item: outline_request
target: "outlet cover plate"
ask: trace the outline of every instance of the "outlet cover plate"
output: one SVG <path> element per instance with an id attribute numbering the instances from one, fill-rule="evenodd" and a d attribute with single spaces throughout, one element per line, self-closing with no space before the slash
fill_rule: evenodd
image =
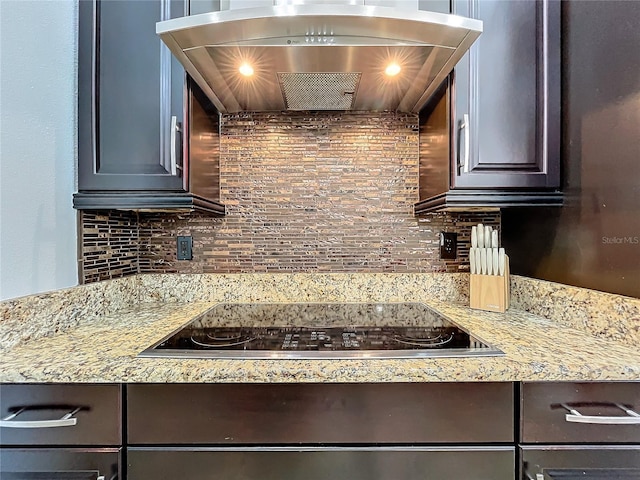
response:
<path id="1" fill-rule="evenodd" d="M 193 241 L 191 236 L 177 236 L 177 260 L 192 260 L 192 251 Z"/>
<path id="2" fill-rule="evenodd" d="M 457 233 L 453 232 L 440 232 L 440 258 L 443 259 L 455 260 L 457 257 Z"/>

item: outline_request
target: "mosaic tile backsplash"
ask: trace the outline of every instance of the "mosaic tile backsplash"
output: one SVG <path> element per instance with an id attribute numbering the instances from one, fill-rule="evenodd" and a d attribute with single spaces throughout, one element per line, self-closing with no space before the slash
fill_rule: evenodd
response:
<path id="1" fill-rule="evenodd" d="M 139 250 L 138 217 L 135 212 L 117 211 L 102 212 L 86 211 L 79 211 L 80 219 L 78 258 L 79 276 L 82 284 L 123 277 L 138 273 L 139 269 L 138 262 Z"/>
<path id="2" fill-rule="evenodd" d="M 413 208 L 418 196 L 418 139 L 417 116 L 397 113 L 246 113 L 223 116 L 221 124 L 220 198 L 227 208 L 227 216 L 219 218 L 199 214 L 139 213 L 106 215 L 128 232 L 131 215 L 135 217 L 136 263 L 138 273 L 355 272 L 467 272 L 471 225 L 481 222 L 500 228 L 500 212 L 443 213 L 414 217 Z M 112 242 L 108 236 L 98 236 L 104 247 L 83 251 L 85 281 L 91 281 L 129 274 L 129 245 Z M 459 232 L 458 259 L 445 261 L 439 259 L 438 233 L 444 231 Z M 176 261 L 176 235 L 193 235 L 193 261 Z M 83 243 L 87 232 L 101 232 L 98 223 L 105 221 L 101 215 L 83 214 Z M 103 277 L 104 262 L 95 261 L 96 252 L 103 255 L 113 270 L 112 277 Z M 117 265 L 117 258 L 122 258 L 125 268 Z"/>

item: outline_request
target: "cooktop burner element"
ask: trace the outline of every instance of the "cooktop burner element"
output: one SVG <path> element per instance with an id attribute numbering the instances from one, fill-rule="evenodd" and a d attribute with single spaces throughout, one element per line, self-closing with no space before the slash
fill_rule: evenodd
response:
<path id="1" fill-rule="evenodd" d="M 503 353 L 470 334 L 445 317 L 421 303 L 362 304 L 358 303 L 266 304 L 218 304 L 139 355 L 145 357 L 214 358 L 401 358 L 441 356 L 502 355 Z"/>
<path id="2" fill-rule="evenodd" d="M 212 348 L 224 348 L 240 346 L 245 346 L 257 338 L 250 333 L 231 328 L 223 328 L 210 332 L 204 332 L 204 335 L 195 333 L 190 339 L 192 343 L 197 347 Z"/>
<path id="3" fill-rule="evenodd" d="M 447 334 L 439 334 L 427 337 L 417 337 L 402 335 L 394 335 L 393 340 L 402 344 L 422 347 L 427 348 L 433 348 L 442 346 L 450 342 L 454 339 L 454 334 L 450 332 Z"/>

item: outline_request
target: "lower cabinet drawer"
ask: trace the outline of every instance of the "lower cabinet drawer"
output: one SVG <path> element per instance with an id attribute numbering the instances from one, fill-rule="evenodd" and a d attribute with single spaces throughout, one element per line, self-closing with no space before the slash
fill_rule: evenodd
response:
<path id="1" fill-rule="evenodd" d="M 640 443 L 640 416 L 634 416 L 640 414 L 640 382 L 607 383 L 523 383 L 522 388 L 522 399 L 521 403 L 522 417 L 522 443 Z"/>
<path id="2" fill-rule="evenodd" d="M 553 480 L 581 478 L 588 480 L 594 479 L 621 480 L 634 480 L 640 477 L 640 445 L 582 445 L 578 446 L 560 445 L 551 445 L 549 446 L 530 446 L 522 447 L 520 452 L 521 464 L 521 471 L 520 478 L 527 480 Z M 616 471 L 619 476 L 611 473 Z"/>
<path id="3" fill-rule="evenodd" d="M 51 384 L 44 385 L 22 384 L 2 384 L 0 390 L 0 446 L 17 445 L 97 445 L 114 446 L 121 445 L 121 387 L 117 385 Z"/>
<path id="4" fill-rule="evenodd" d="M 514 447 L 458 448 L 311 448 L 228 448 L 153 449 L 155 448 L 129 448 L 127 454 L 128 480 L 173 480 L 179 478 L 183 480 L 416 480 L 444 480 L 463 479 L 486 480 L 513 480 L 515 476 L 515 456 Z"/>
<path id="5" fill-rule="evenodd" d="M 237 444 L 252 445 L 333 444 L 406 444 L 503 443 L 514 442 L 514 396 L 512 383 L 418 383 L 414 384 L 228 384 L 175 384 L 129 385 L 127 391 L 128 413 L 128 444 Z"/>
<path id="6" fill-rule="evenodd" d="M 123 477 L 120 473 L 120 449 L 100 448 L 28 448 L 8 447 L 0 449 L 0 480 L 36 480 L 112 480 Z"/>

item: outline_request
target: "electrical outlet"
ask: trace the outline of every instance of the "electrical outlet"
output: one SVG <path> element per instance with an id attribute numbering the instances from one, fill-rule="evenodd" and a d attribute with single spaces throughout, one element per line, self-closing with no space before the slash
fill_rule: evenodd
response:
<path id="1" fill-rule="evenodd" d="M 192 249 L 193 241 L 191 236 L 177 236 L 177 260 L 192 260 Z"/>
<path id="2" fill-rule="evenodd" d="M 452 260 L 457 258 L 457 233 L 451 232 L 440 232 L 440 259 L 450 259 Z"/>

